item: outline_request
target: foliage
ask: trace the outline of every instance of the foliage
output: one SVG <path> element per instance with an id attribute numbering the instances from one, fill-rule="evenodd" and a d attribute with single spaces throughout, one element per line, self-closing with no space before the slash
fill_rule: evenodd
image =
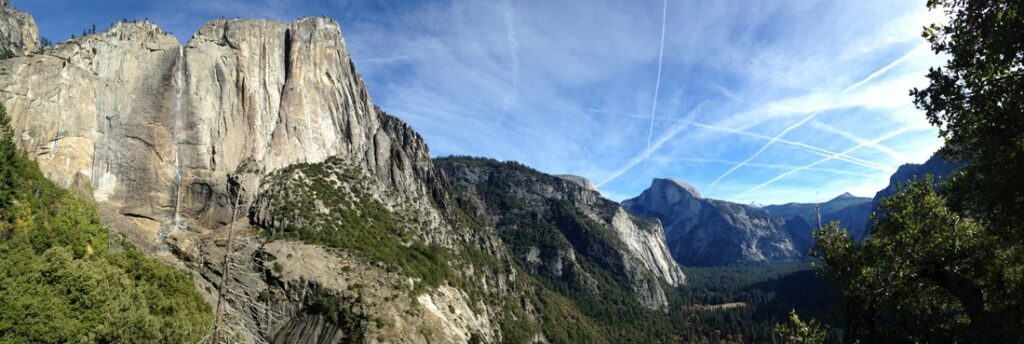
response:
<path id="1" fill-rule="evenodd" d="M 309 306 L 306 307 L 302 310 L 308 314 L 323 316 L 328 323 L 339 328 L 345 336 L 341 342 L 344 343 L 361 343 L 367 327 L 367 315 L 362 312 L 358 307 L 363 304 L 360 296 L 357 300 L 349 300 L 345 296 L 321 295 L 313 299 Z"/>
<path id="2" fill-rule="evenodd" d="M 827 336 L 826 326 L 814 319 L 808 322 L 801 321 L 795 309 L 789 313 L 789 324 L 781 323 L 775 324 L 775 332 L 781 335 L 786 343 L 791 344 L 818 344 L 825 343 Z"/>
<path id="3" fill-rule="evenodd" d="M 319 164 L 297 164 L 272 174 L 259 202 L 267 205 L 274 224 L 264 224 L 265 233 L 272 237 L 295 239 L 343 250 L 362 256 L 372 261 L 384 263 L 389 270 L 420 279 L 422 283 L 417 283 L 417 290 L 438 286 L 443 282 L 452 278 L 448 251 L 440 246 L 423 244 L 420 240 L 416 241 L 410 228 L 417 226 L 417 220 L 412 216 L 399 213 L 388 208 L 373 196 L 367 187 L 373 183 L 356 168 L 347 164 L 340 158 L 335 157 Z"/>
<path id="4" fill-rule="evenodd" d="M 912 90 L 911 95 L 947 143 L 942 152 L 949 160 L 960 161 L 965 165 L 936 191 L 929 181 L 914 181 L 884 201 L 870 238 L 860 245 L 852 241 L 847 233 L 834 225 L 818 230 L 815 254 L 824 261 L 823 271 L 838 283 L 843 300 L 840 310 L 849 327 L 851 337 L 869 342 L 888 341 L 943 342 L 969 341 L 974 342 L 1024 342 L 1024 256 L 1024 167 L 1024 68 L 1024 2 L 1001 0 L 928 0 L 929 9 L 942 11 L 950 18 L 947 22 L 926 27 L 923 34 L 936 52 L 950 56 L 944 67 L 929 70 L 930 86 Z"/>
<path id="5" fill-rule="evenodd" d="M 205 334 L 212 320 L 211 308 L 197 292 L 193 281 L 189 276 L 148 258 L 130 246 L 121 247 L 121 254 L 108 251 L 108 233 L 102 226 L 94 206 L 70 191 L 58 187 L 45 178 L 35 163 L 16 150 L 12 143 L 7 119 L 0 106 L 0 157 L 6 158 L 0 170 L 0 282 L 0 342 L 73 343 L 114 342 L 160 343 L 167 342 L 195 342 Z"/>
<path id="6" fill-rule="evenodd" d="M 833 286 L 819 276 L 807 264 L 758 264 L 750 265 L 707 267 L 684 267 L 684 272 L 687 276 L 688 284 L 679 288 L 678 310 L 669 312 L 674 323 L 686 323 L 680 335 L 683 342 L 697 342 L 730 338 L 759 343 L 782 343 L 782 339 L 774 331 L 775 324 L 787 319 L 787 314 L 795 309 L 802 314 L 829 321 L 827 309 L 834 303 Z M 827 333 L 829 342 L 842 342 L 842 330 L 829 327 Z M 701 307 L 742 302 L 742 307 L 708 310 Z"/>
<path id="7" fill-rule="evenodd" d="M 911 90 L 916 106 L 925 111 L 929 121 L 940 129 L 940 133 L 947 143 L 943 153 L 951 160 L 963 162 L 967 164 L 953 183 L 952 201 L 958 210 L 968 211 L 970 215 L 992 224 L 992 234 L 1018 243 L 1024 234 L 1024 172 L 1024 134 L 1024 92 L 1024 2 L 1016 0 L 928 0 L 928 7 L 933 10 L 940 10 L 950 17 L 948 22 L 926 27 L 923 34 L 935 52 L 949 55 L 945 67 L 931 69 L 927 75 L 930 81 L 928 88 Z"/>
<path id="8" fill-rule="evenodd" d="M 1012 336 L 1013 311 L 998 305 L 1019 296 L 1007 295 L 1006 291 L 991 290 L 988 281 L 1000 277 L 1008 262 L 991 248 L 999 246 L 998 238 L 987 234 L 979 223 L 948 208 L 946 197 L 934 190 L 930 178 L 912 182 L 899 193 L 882 201 L 884 215 L 877 222 L 870 237 L 861 244 L 855 243 L 845 231 L 832 224 L 818 232 L 814 255 L 822 258 L 825 272 L 838 282 L 843 299 L 842 312 L 850 326 L 850 335 L 870 341 L 945 341 L 951 339 L 971 340 L 981 338 Z M 992 297 L 1008 298 L 998 301 Z"/>
<path id="9" fill-rule="evenodd" d="M 15 195 L 18 189 L 17 183 L 19 178 L 16 178 L 17 174 L 20 169 L 15 158 L 18 151 L 13 140 L 13 129 L 11 126 L 11 120 L 3 106 L 0 106 L 0 161 L 4 162 L 0 167 L 0 222 L 10 219 L 12 206 Z"/>

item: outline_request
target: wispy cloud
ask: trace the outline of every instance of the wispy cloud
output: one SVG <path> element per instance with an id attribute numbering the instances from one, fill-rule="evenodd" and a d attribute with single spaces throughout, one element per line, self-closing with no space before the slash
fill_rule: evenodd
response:
<path id="1" fill-rule="evenodd" d="M 511 90 L 506 94 L 503 100 L 502 112 L 496 121 L 499 125 L 501 120 L 508 112 L 517 101 L 519 86 L 519 75 L 520 63 L 518 55 L 519 43 L 516 33 L 515 24 L 515 11 L 510 1 L 506 0 L 503 2 L 504 8 L 504 21 L 506 33 L 506 38 L 511 64 L 510 70 L 512 82 Z"/>

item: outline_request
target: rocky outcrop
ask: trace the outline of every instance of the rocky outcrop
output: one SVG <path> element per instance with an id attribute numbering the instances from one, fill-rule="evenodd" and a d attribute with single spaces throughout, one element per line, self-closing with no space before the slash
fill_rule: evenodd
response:
<path id="1" fill-rule="evenodd" d="M 798 261 L 804 259 L 805 253 L 800 251 L 785 227 L 785 221 L 762 209 L 740 204 L 703 198 L 692 186 L 674 179 L 654 179 L 650 187 L 637 197 L 623 202 L 622 207 L 631 213 L 641 216 L 657 218 L 663 224 L 668 245 L 673 257 L 682 265 L 706 266 L 758 262 Z"/>
<path id="2" fill-rule="evenodd" d="M 233 269 L 228 299 L 225 337 L 240 342 L 311 343 L 379 342 L 448 343 L 465 343 L 472 334 L 493 342 L 499 335 L 487 314 L 478 310 L 487 310 L 486 306 L 473 303 L 463 291 L 449 286 L 417 292 L 407 278 L 351 254 L 333 252 L 321 246 L 294 241 L 278 240 L 266 242 L 241 220 L 235 227 L 235 249 L 230 255 Z M 200 281 L 213 304 L 217 294 L 211 292 L 222 275 L 227 233 L 223 231 L 180 231 L 169 234 L 170 244 L 181 258 L 180 263 L 203 277 Z"/>
<path id="3" fill-rule="evenodd" d="M 544 174 L 513 162 L 504 163 L 483 158 L 446 158 L 437 160 L 458 194 L 476 206 L 477 215 L 494 223 L 503 241 L 517 261 L 530 272 L 541 277 L 556 289 L 563 288 L 579 289 L 598 297 L 612 288 L 626 287 L 645 305 L 651 308 L 664 308 L 667 304 L 665 292 L 659 285 L 659 280 L 675 286 L 685 283 L 685 278 L 677 264 L 672 260 L 665 244 L 663 230 L 658 222 L 641 219 L 627 213 L 615 203 L 601 197 L 599 193 L 567 179 Z M 611 275 L 618 280 L 616 285 L 606 285 L 598 275 Z"/>
<path id="4" fill-rule="evenodd" d="M 588 190 L 594 191 L 598 190 L 597 186 L 590 180 L 588 178 L 576 175 L 564 174 L 559 175 L 555 175 L 555 176 L 577 184 L 582 187 Z"/>
<path id="5" fill-rule="evenodd" d="M 11 6 L 8 0 L 0 0 L 0 56 L 6 57 L 17 56 L 22 56 L 37 52 L 40 48 L 39 35 L 38 28 L 32 16 Z"/>
<path id="6" fill-rule="evenodd" d="M 632 254 L 639 259 L 649 271 L 662 278 L 671 285 L 676 286 L 685 284 L 686 279 L 678 265 L 672 258 L 665 241 L 665 233 L 659 222 L 646 219 L 639 218 L 630 214 L 619 206 L 611 220 L 610 226 L 618 235 Z"/>

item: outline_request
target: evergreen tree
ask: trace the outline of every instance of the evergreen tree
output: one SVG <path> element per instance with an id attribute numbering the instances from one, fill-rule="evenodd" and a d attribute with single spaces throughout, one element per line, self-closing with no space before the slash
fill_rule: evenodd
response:
<path id="1" fill-rule="evenodd" d="M 776 333 L 782 336 L 785 342 L 789 344 L 818 344 L 825 343 L 827 336 L 826 326 L 813 319 L 807 322 L 801 320 L 795 310 L 790 312 L 789 319 L 791 321 L 787 324 L 781 323 L 776 324 L 774 329 Z"/>
<path id="2" fill-rule="evenodd" d="M 1017 0 L 928 0 L 928 8 L 945 12 L 950 21 L 926 27 L 923 35 L 931 44 L 934 51 L 951 56 L 944 67 L 929 70 L 930 86 L 910 91 L 916 104 L 938 128 L 947 145 L 941 152 L 949 159 L 965 163 L 938 191 L 927 181 L 914 182 L 884 202 L 869 239 L 859 245 L 834 224 L 817 232 L 814 254 L 822 258 L 824 272 L 838 282 L 843 301 L 841 309 L 851 336 L 865 341 L 950 342 L 1024 342 L 1024 274 L 1024 86 L 1024 2 Z"/>
<path id="3" fill-rule="evenodd" d="M 10 119 L 4 107 L 0 104 L 0 221 L 7 219 L 10 215 L 13 198 L 15 193 L 18 188 L 16 184 L 15 174 L 17 173 L 17 167 L 15 163 L 15 156 L 18 152 L 13 140 L 13 129 L 11 126 Z"/>
<path id="4" fill-rule="evenodd" d="M 941 9 L 951 17 L 948 23 L 926 27 L 923 35 L 931 44 L 934 52 L 947 54 L 950 58 L 944 68 L 932 68 L 928 74 L 931 83 L 927 88 L 911 90 L 916 106 L 925 111 L 930 122 L 938 127 L 947 144 L 943 152 L 949 159 L 966 162 L 966 166 L 953 184 L 953 205 L 993 225 L 993 234 L 1015 241 L 1024 237 L 1024 153 L 1024 2 L 1017 0 L 931 0 L 927 3 L 932 10 Z"/>

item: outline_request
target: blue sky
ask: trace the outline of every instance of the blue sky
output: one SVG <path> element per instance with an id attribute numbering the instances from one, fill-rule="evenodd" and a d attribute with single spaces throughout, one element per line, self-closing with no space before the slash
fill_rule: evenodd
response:
<path id="1" fill-rule="evenodd" d="M 927 67 L 941 64 L 944 58 L 933 55 L 920 35 L 921 27 L 940 18 L 926 10 L 924 0 L 654 1 L 405 1 L 267 0 L 245 1 L 12 0 L 13 4 L 34 14 L 43 36 L 57 42 L 95 23 L 102 30 L 119 18 L 148 18 L 186 41 L 203 22 L 220 17 L 266 17 L 286 20 L 322 14 L 339 20 L 358 70 L 368 82 L 372 99 L 386 111 L 407 121 L 424 136 L 434 156 L 457 154 L 517 160 L 545 172 L 578 174 L 592 179 L 606 196 L 619 201 L 645 190 L 653 177 L 673 177 L 695 185 L 705 196 L 741 202 L 774 203 L 825 200 L 845 191 L 870 197 L 887 183 L 889 175 L 902 163 L 923 161 L 942 144 L 919 110 L 914 109 L 907 90 L 925 84 Z"/>

